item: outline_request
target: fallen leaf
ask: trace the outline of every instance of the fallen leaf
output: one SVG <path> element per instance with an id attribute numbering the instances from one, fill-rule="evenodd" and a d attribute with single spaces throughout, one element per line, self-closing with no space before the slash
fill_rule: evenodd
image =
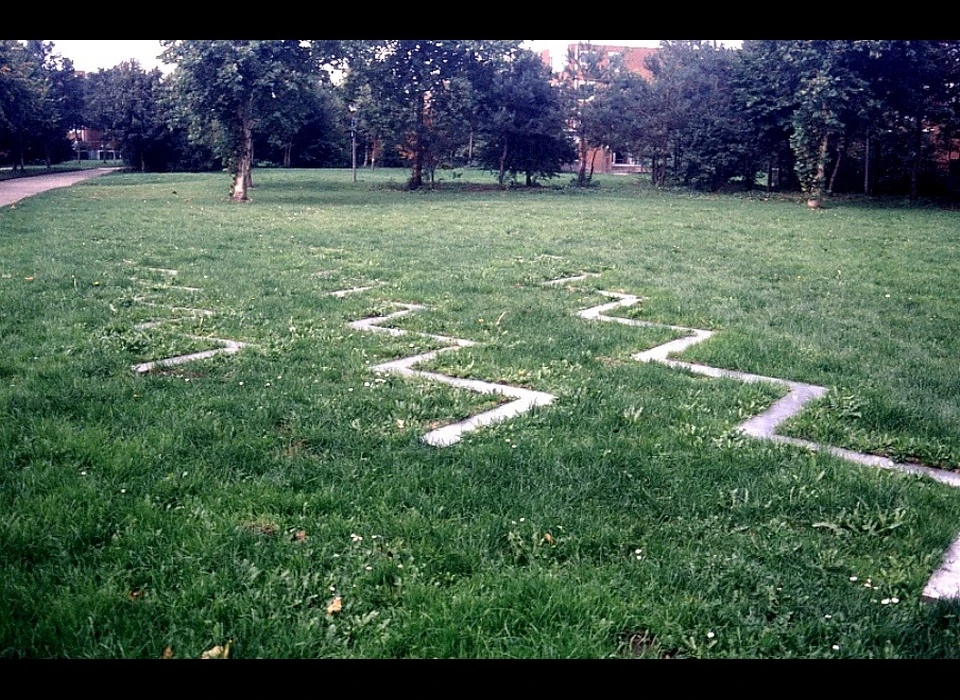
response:
<path id="1" fill-rule="evenodd" d="M 547 543 L 552 545 L 555 541 L 551 534 L 547 531 L 544 535 L 544 539 Z"/>
<path id="2" fill-rule="evenodd" d="M 34 281 L 35 277 L 33 276 L 28 276 L 23 279 L 26 281 Z"/>
<path id="3" fill-rule="evenodd" d="M 144 590 L 130 590 L 128 593 L 128 598 L 133 601 L 138 600 L 142 598 L 144 594 Z"/>
<path id="4" fill-rule="evenodd" d="M 342 598 L 338 596 L 329 604 L 326 610 L 326 615 L 332 615 L 338 613 L 342 610 Z"/>
<path id="5" fill-rule="evenodd" d="M 293 537 L 294 541 L 298 541 L 298 542 L 306 540 L 307 534 L 305 530 L 298 530 Z"/>
<path id="6" fill-rule="evenodd" d="M 161 659 L 170 659 L 174 658 L 174 654 L 173 650 L 171 646 L 167 646 L 164 650 Z"/>
<path id="7" fill-rule="evenodd" d="M 201 659 L 227 659 L 229 656 L 232 639 L 223 646 L 217 645 L 206 651 L 201 654 Z"/>

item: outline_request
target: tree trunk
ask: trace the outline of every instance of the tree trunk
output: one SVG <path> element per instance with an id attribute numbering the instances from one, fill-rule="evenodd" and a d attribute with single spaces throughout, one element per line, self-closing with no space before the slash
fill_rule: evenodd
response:
<path id="1" fill-rule="evenodd" d="M 284 168 L 290 168 L 292 160 L 292 141 L 284 146 L 283 165 Z"/>
<path id="2" fill-rule="evenodd" d="M 251 130 L 250 142 L 249 151 L 250 155 L 249 157 L 250 163 L 246 175 L 246 187 L 251 190 L 254 186 L 252 178 L 252 173 L 254 154 L 254 148 L 252 134 L 252 127 Z"/>
<path id="3" fill-rule="evenodd" d="M 418 145 L 414 153 L 414 160 L 412 166 L 411 176 L 409 184 L 409 189 L 414 190 L 421 188 L 423 184 L 423 155 Z"/>
<path id="4" fill-rule="evenodd" d="M 833 194 L 835 182 L 846 147 L 844 142 L 838 150 L 837 159 L 832 170 L 827 189 L 828 194 Z"/>
<path id="5" fill-rule="evenodd" d="M 870 194 L 870 137 L 868 132 L 865 139 L 864 175 L 863 188 L 863 192 L 866 196 Z"/>
<path id="6" fill-rule="evenodd" d="M 508 142 L 505 138 L 499 162 L 498 181 L 500 189 L 504 189 L 504 183 L 506 163 L 508 154 Z"/>
<path id="7" fill-rule="evenodd" d="M 417 97 L 416 112 L 416 124 L 413 136 L 413 153 L 414 157 L 409 185 L 409 189 L 414 190 L 420 189 L 423 184 L 423 170 L 426 164 L 426 147 L 424 142 L 426 128 L 426 94 L 421 94 Z"/>
<path id="8" fill-rule="evenodd" d="M 818 150 L 813 191 L 812 198 L 818 199 L 823 195 L 826 176 L 826 160 L 829 147 L 829 133 L 825 130 L 821 139 Z"/>
<path id="9" fill-rule="evenodd" d="M 248 201 L 247 191 L 251 181 L 251 174 L 253 151 L 252 122 L 252 106 L 248 103 L 241 110 L 242 137 L 239 152 L 237 156 L 237 163 L 231 195 L 232 201 Z"/>
<path id="10" fill-rule="evenodd" d="M 922 140 L 923 136 L 922 125 L 922 119 L 918 116 L 915 120 L 915 134 L 916 138 L 915 145 L 915 151 L 910 168 L 910 186 L 909 197 L 911 201 L 916 199 L 918 195 L 918 177 L 922 151 Z"/>
<path id="11" fill-rule="evenodd" d="M 577 181 L 577 186 L 584 186 L 587 180 L 586 176 L 587 156 L 587 147 L 585 139 L 581 138 L 578 146 L 579 152 L 579 167 Z"/>

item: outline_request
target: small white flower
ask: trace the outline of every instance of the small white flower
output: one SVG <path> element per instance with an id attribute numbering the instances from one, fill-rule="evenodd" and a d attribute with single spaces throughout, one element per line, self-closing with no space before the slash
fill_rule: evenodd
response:
<path id="1" fill-rule="evenodd" d="M 366 566 L 365 569 L 367 571 L 372 571 L 373 566 Z"/>
<path id="2" fill-rule="evenodd" d="M 520 524 L 521 523 L 525 522 L 525 518 L 523 517 L 522 516 L 519 520 Z"/>
<path id="3" fill-rule="evenodd" d="M 885 598 L 880 601 L 882 605 L 886 605 L 890 604 L 891 600 L 890 598 Z"/>
<path id="4" fill-rule="evenodd" d="M 243 386 L 245 382 L 241 381 L 239 382 L 239 386 Z"/>
<path id="5" fill-rule="evenodd" d="M 833 650 L 838 651 L 840 648 L 841 647 L 837 644 L 832 645 L 832 647 Z"/>
<path id="6" fill-rule="evenodd" d="M 121 488 L 120 491 L 121 494 L 126 493 L 126 489 L 125 488 Z"/>
<path id="7" fill-rule="evenodd" d="M 708 631 L 706 635 L 708 639 L 712 639 L 715 637 L 715 633 L 712 631 Z"/>
<path id="8" fill-rule="evenodd" d="M 85 476 L 87 475 L 87 473 L 86 471 L 82 471 L 81 470 L 80 475 Z"/>
<path id="9" fill-rule="evenodd" d="M 832 615 L 828 614 L 825 614 L 824 617 L 824 619 L 828 620 L 832 618 Z"/>
<path id="10" fill-rule="evenodd" d="M 898 597 L 892 597 L 891 600 L 891 602 L 895 604 L 900 602 Z"/>
<path id="11" fill-rule="evenodd" d="M 856 576 L 852 576 L 848 579 L 852 582 L 856 582 L 858 579 L 858 577 Z"/>

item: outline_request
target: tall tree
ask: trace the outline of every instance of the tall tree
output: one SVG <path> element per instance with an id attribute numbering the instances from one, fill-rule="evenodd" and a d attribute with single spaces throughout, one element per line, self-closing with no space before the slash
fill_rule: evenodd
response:
<path id="1" fill-rule="evenodd" d="M 88 126 L 101 130 L 106 137 L 117 142 L 127 163 L 143 171 L 165 169 L 173 156 L 172 135 L 168 127 L 164 86 L 159 68 L 149 72 L 144 71 L 136 61 L 129 61 L 88 76 L 87 104 Z"/>
<path id="2" fill-rule="evenodd" d="M 191 118 L 193 138 L 210 140 L 232 175 L 231 198 L 236 201 L 248 201 L 248 188 L 252 180 L 253 154 L 253 134 L 275 104 L 295 105 L 312 84 L 317 72 L 317 63 L 307 42 L 296 40 L 182 40 L 164 42 L 163 60 L 177 65 L 172 78 Z"/>
<path id="3" fill-rule="evenodd" d="M 478 133 L 484 139 L 480 152 L 480 162 L 487 168 L 497 173 L 498 184 L 503 187 L 507 173 L 524 175 L 528 186 L 538 177 L 553 177 L 576 156 L 573 147 L 565 131 L 565 117 L 558 89 L 550 84 L 551 73 L 538 56 L 530 52 L 524 52 L 494 67 L 492 76 L 481 101 L 484 106 L 482 119 L 478 126 Z"/>
<path id="4" fill-rule="evenodd" d="M 719 46 L 715 41 L 663 41 L 659 50 L 647 63 L 654 77 L 651 89 L 651 133 L 658 139 L 659 178 L 659 185 L 666 180 L 666 163 L 669 158 L 672 173 L 680 184 L 715 190 L 735 176 L 745 176 L 752 182 L 753 168 L 749 161 L 749 140 L 744 137 L 742 115 L 732 86 L 738 56 L 737 51 Z"/>
<path id="5" fill-rule="evenodd" d="M 561 75 L 561 83 L 568 116 L 568 123 L 575 139 L 579 164 L 576 182 L 578 186 L 585 186 L 591 181 L 594 167 L 594 159 L 599 149 L 604 145 L 603 140 L 604 123 L 598 98 L 609 84 L 609 63 L 603 53 L 588 43 L 580 43 L 568 50 L 565 67 Z"/>
<path id="6" fill-rule="evenodd" d="M 31 131 L 33 115 L 40 109 L 43 98 L 42 86 L 35 78 L 35 72 L 32 68 L 24 44 L 15 40 L 0 40 L 0 146 L 9 151 L 14 169 L 18 167 L 23 168 L 25 156 L 26 141 Z"/>
<path id="7" fill-rule="evenodd" d="M 418 189 L 424 185 L 424 174 L 436 166 L 442 157 L 458 145 L 469 143 L 475 113 L 474 90 L 476 80 L 483 75 L 482 64 L 508 52 L 519 50 L 519 41 L 395 40 L 356 42 L 352 47 L 349 63 L 349 95 L 360 95 L 362 85 L 368 88 L 367 116 L 386 128 L 411 167 L 410 189 Z"/>
<path id="8" fill-rule="evenodd" d="M 69 155 L 68 131 L 82 122 L 83 82 L 73 69 L 72 61 L 55 53 L 53 43 L 34 40 L 23 42 L 4 40 L 0 44 L 0 137 L 6 141 L 15 155 L 14 164 L 22 168 L 29 152 L 35 158 L 42 158 L 48 167 L 55 161 L 61 160 Z"/>

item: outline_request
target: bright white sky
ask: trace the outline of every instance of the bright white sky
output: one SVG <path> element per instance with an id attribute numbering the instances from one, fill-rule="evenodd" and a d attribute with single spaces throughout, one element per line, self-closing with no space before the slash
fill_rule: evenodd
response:
<path id="1" fill-rule="evenodd" d="M 171 69 L 158 58 L 162 50 L 159 40 L 49 40 L 54 42 L 54 51 L 72 60 L 76 69 L 89 72 L 95 72 L 113 67 L 123 61 L 136 59 L 146 71 L 157 67 L 166 72 Z M 561 69 L 567 46 L 580 40 L 532 40 L 525 42 L 524 46 L 538 52 L 545 49 L 550 50 L 555 70 Z M 624 40 L 590 40 L 591 43 L 627 46 L 657 47 L 661 40 Z M 740 40 L 719 40 L 722 44 L 730 46 L 739 46 Z"/>

